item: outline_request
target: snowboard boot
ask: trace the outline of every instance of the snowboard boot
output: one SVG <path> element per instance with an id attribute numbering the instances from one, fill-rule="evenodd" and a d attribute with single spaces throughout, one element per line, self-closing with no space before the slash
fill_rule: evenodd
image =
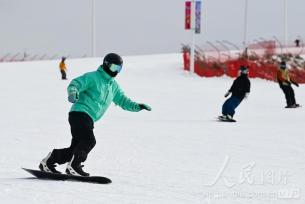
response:
<path id="1" fill-rule="evenodd" d="M 219 115 L 219 119 L 223 119 L 222 120 L 226 119 L 226 116 L 225 115 L 221 115 L 220 117 Z"/>
<path id="2" fill-rule="evenodd" d="M 82 171 L 84 170 L 81 168 L 85 166 L 81 165 L 81 162 L 79 158 L 76 157 L 78 156 L 73 155 L 72 159 L 71 160 L 68 164 L 66 169 L 66 173 L 71 175 L 82 176 L 89 176 L 90 174 L 86 172 Z"/>
<path id="3" fill-rule="evenodd" d="M 233 117 L 230 115 L 226 115 L 225 118 L 227 120 L 233 120 Z"/>
<path id="4" fill-rule="evenodd" d="M 233 117 L 230 115 L 226 115 L 222 117 L 221 120 L 223 121 L 232 122 L 236 122 L 235 118 L 234 120 Z"/>
<path id="5" fill-rule="evenodd" d="M 53 152 L 51 152 L 46 156 L 48 157 L 46 157 L 40 162 L 39 167 L 40 170 L 45 172 L 56 173 L 60 174 L 62 173 L 58 171 L 54 168 L 56 167 L 53 156 L 52 155 Z"/>

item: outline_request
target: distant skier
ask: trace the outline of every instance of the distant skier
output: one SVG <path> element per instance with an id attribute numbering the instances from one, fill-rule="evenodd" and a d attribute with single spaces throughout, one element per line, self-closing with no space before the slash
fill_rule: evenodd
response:
<path id="1" fill-rule="evenodd" d="M 59 65 L 60 70 L 62 78 L 62 80 L 66 80 L 67 79 L 66 76 L 66 70 L 67 70 L 65 62 L 66 58 L 67 57 L 62 57 L 61 61 Z"/>
<path id="2" fill-rule="evenodd" d="M 134 102 L 127 97 L 126 97 L 118 84 L 114 78 L 122 70 L 123 60 L 119 55 L 114 53 L 109 53 L 104 57 L 102 65 L 96 71 L 90 72 L 72 80 L 67 89 L 68 93 L 68 101 L 73 103 L 72 107 L 69 113 L 69 121 L 71 129 L 72 139 L 70 147 L 59 149 L 54 149 L 41 162 L 39 166 L 40 170 L 48 172 L 61 173 L 55 169 L 56 164 L 63 164 L 69 162 L 66 169 L 66 173 L 74 175 L 89 176 L 89 174 L 83 171 L 81 163 L 85 161 L 89 152 L 92 150 L 96 143 L 95 137 L 93 132 L 94 122 L 100 119 L 108 108 L 112 101 L 125 110 L 136 112 L 144 110 L 152 111 L 149 105 Z"/>
<path id="3" fill-rule="evenodd" d="M 277 80 L 279 84 L 280 88 L 281 88 L 285 95 L 286 101 L 287 106 L 284 108 L 295 108 L 300 106 L 300 105 L 296 103 L 294 91 L 291 85 L 291 83 L 298 87 L 299 86 L 298 83 L 297 83 L 290 79 L 289 72 L 288 68 L 287 70 L 287 65 L 285 61 L 281 61 L 277 73 Z"/>
<path id="4" fill-rule="evenodd" d="M 300 40 L 298 38 L 293 42 L 295 42 L 295 46 L 298 47 L 300 47 Z"/>
<path id="5" fill-rule="evenodd" d="M 225 95 L 225 97 L 227 97 L 231 94 L 230 98 L 226 100 L 222 107 L 222 116 L 219 117 L 220 120 L 236 122 L 233 118 L 234 114 L 235 114 L 235 110 L 245 97 L 247 97 L 250 92 L 250 81 L 248 77 L 248 68 L 244 66 L 241 66 L 239 72 L 240 73 L 238 77 L 234 80 L 233 84 L 229 90 Z"/>

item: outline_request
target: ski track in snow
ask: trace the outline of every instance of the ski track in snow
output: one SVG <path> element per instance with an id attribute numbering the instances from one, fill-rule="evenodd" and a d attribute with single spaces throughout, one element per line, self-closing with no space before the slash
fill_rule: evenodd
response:
<path id="1" fill-rule="evenodd" d="M 0 122 L 0 203 L 25 203 L 34 204 L 71 203 L 75 204 L 92 203 L 170 203 L 215 204 L 287 204 L 305 204 L 304 186 L 305 182 L 305 136 L 304 132 L 305 108 L 291 109 L 284 109 L 285 103 L 284 95 L 276 83 L 258 79 L 251 79 L 251 92 L 249 98 L 241 103 L 236 112 L 237 123 L 223 123 L 215 121 L 226 98 L 222 97 L 232 84 L 233 79 L 225 77 L 217 78 L 201 78 L 182 71 L 182 56 L 178 54 L 165 54 L 167 55 L 135 56 L 124 57 L 124 67 L 117 80 L 126 94 L 133 100 L 151 105 L 153 110 L 149 112 L 130 113 L 112 105 L 102 119 L 95 124 L 96 146 L 90 154 L 85 164 L 85 169 L 93 175 L 99 175 L 111 178 L 113 183 L 109 185 L 103 185 L 63 181 L 42 181 L 35 179 L 20 167 L 37 168 L 40 161 L 52 148 L 60 148 L 68 146 L 71 138 L 67 118 L 70 105 L 67 100 L 66 88 L 70 80 L 86 72 L 95 70 L 102 60 L 97 58 L 81 59 L 67 59 L 68 81 L 61 81 L 57 61 L 50 61 L 7 63 L 0 63 L 1 110 L 2 116 Z M 298 104 L 305 104 L 305 85 L 294 88 Z M 297 192 L 297 199 L 282 199 L 278 192 L 293 192 Z M 59 166 L 59 170 L 64 171 L 65 166 Z"/>

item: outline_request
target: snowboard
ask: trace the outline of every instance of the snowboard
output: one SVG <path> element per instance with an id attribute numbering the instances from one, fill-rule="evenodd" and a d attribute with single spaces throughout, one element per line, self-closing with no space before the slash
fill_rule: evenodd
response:
<path id="1" fill-rule="evenodd" d="M 70 181 L 75 181 L 92 183 L 101 184 L 108 184 L 112 182 L 109 178 L 98 176 L 78 176 L 74 175 L 62 174 L 46 172 L 38 170 L 23 168 L 21 168 L 34 176 L 39 179 L 55 180 Z"/>
<path id="2" fill-rule="evenodd" d="M 218 116 L 218 120 L 222 122 L 235 122 L 237 121 L 233 119 L 229 119 L 222 117 L 224 116 Z"/>
<path id="3" fill-rule="evenodd" d="M 284 108 L 288 109 L 301 108 L 303 106 L 298 104 L 296 106 L 292 107 L 287 107 L 287 106 Z"/>

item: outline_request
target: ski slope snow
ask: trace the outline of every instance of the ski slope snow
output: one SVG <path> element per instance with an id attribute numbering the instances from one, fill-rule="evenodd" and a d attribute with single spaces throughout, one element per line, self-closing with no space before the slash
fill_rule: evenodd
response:
<path id="1" fill-rule="evenodd" d="M 164 55 L 130 56 L 124 57 L 124 67 L 117 80 L 126 94 L 135 101 L 149 104 L 152 108 L 151 112 L 144 111 L 137 113 L 128 112 L 112 105 L 102 119 L 95 124 L 96 146 L 90 154 L 85 164 L 85 169 L 93 175 L 99 175 L 111 178 L 113 183 L 109 185 L 102 185 L 62 181 L 43 181 L 35 179 L 20 167 L 37 168 L 40 161 L 53 148 L 60 148 L 68 146 L 71 138 L 67 116 L 71 105 L 67 100 L 66 88 L 70 80 L 86 72 L 95 70 L 101 62 L 101 58 L 77 59 L 67 59 L 68 81 L 61 81 L 57 61 L 49 61 L 6 63 L 0 63 L 0 105 L 1 109 L 0 132 L 0 204 L 32 204 L 71 203 L 75 204 L 116 203 L 140 204 L 145 203 L 224 204 L 287 204 L 305 204 L 305 145 L 304 132 L 305 108 L 285 109 L 285 97 L 276 83 L 253 78 L 250 97 L 240 104 L 235 117 L 238 123 L 222 123 L 216 121 L 216 117 L 220 114 L 225 92 L 230 88 L 233 79 L 225 77 L 217 78 L 201 78 L 183 71 L 181 54 L 168 54 Z M 305 91 L 303 85 L 295 89 L 297 103 L 305 105 Z M 59 170 L 64 171 L 65 166 L 59 166 Z"/>

